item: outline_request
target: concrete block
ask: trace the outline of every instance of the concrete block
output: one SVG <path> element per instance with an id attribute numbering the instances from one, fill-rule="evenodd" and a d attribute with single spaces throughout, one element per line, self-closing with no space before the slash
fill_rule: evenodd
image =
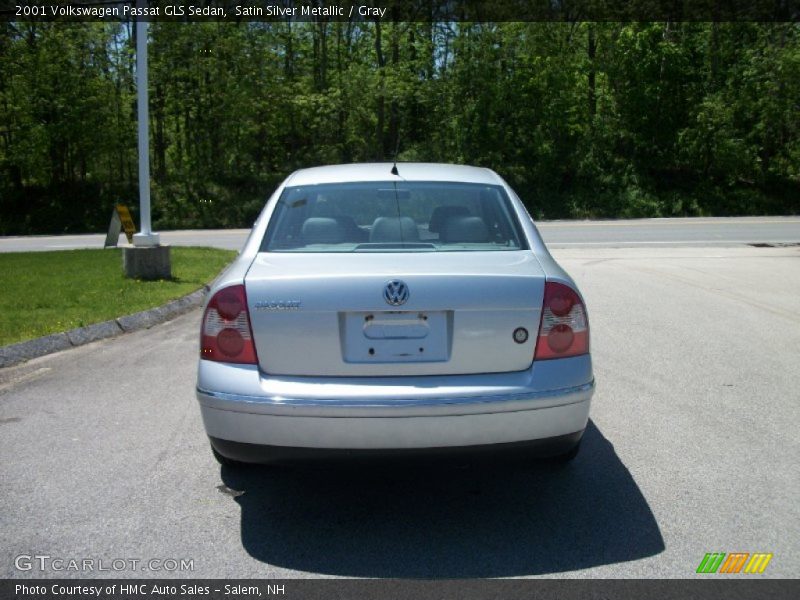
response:
<path id="1" fill-rule="evenodd" d="M 65 333 L 57 333 L 0 348 L 0 367 L 6 367 L 34 358 L 62 350 L 72 347 L 69 339 Z"/>
<path id="2" fill-rule="evenodd" d="M 148 280 L 171 279 L 171 269 L 170 246 L 136 247 L 123 247 L 123 269 L 126 277 Z"/>
<path id="3" fill-rule="evenodd" d="M 71 343 L 75 346 L 83 345 L 90 342 L 115 336 L 124 332 L 115 320 L 111 320 L 71 330 L 66 333 Z"/>
<path id="4" fill-rule="evenodd" d="M 123 331 L 128 332 L 151 327 L 163 321 L 156 308 L 148 310 L 117 318 L 116 320 Z"/>

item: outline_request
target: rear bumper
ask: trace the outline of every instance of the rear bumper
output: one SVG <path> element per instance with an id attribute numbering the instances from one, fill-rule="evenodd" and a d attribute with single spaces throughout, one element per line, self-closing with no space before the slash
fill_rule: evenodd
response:
<path id="1" fill-rule="evenodd" d="M 248 445 L 286 449 L 348 450 L 392 450 L 460 448 L 552 440 L 559 446 L 558 437 L 580 435 L 586 426 L 594 384 L 590 357 L 586 355 L 565 359 L 535 362 L 531 368 L 524 371 L 483 375 L 409 377 L 317 378 L 265 377 L 256 366 L 227 364 L 201 360 L 198 368 L 197 395 L 206 431 L 220 454 L 236 459 L 230 442 Z M 248 455 L 253 448 L 239 448 L 235 453 Z"/>
<path id="2" fill-rule="evenodd" d="M 233 459 L 257 462 L 278 454 L 302 455 L 307 450 L 357 451 L 362 450 L 414 450 L 425 452 L 448 448 L 480 450 L 483 446 L 526 443 L 540 447 L 545 455 L 575 444 L 586 425 L 594 386 L 589 355 L 573 358 L 539 362 L 524 372 L 486 375 L 383 378 L 264 378 L 256 367 L 199 361 L 197 396 L 206 430 L 218 452 Z"/>

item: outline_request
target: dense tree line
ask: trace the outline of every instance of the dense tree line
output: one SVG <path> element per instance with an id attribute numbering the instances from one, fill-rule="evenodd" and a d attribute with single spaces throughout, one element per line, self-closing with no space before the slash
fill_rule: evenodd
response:
<path id="1" fill-rule="evenodd" d="M 318 164 L 389 159 L 458 162 L 493 167 L 515 187 L 537 218 L 787 213 L 800 211 L 800 31 L 795 23 L 537 23 L 243 22 L 239 23 L 154 23 L 150 30 L 150 121 L 155 225 L 160 228 L 248 226 L 278 182 L 296 168 Z M 0 28 L 0 234 L 103 229 L 114 201 L 137 202 L 134 23 L 1 23 Z"/>

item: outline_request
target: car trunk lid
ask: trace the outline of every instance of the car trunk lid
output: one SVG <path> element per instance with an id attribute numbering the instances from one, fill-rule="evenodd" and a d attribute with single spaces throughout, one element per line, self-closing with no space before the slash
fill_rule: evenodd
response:
<path id="1" fill-rule="evenodd" d="M 530 251 L 490 251 L 486 252 L 320 253 L 261 253 L 256 257 L 245 279 L 249 311 L 261 370 L 272 375 L 313 376 L 376 376 L 464 374 L 518 371 L 531 366 L 544 291 L 544 272 Z"/>

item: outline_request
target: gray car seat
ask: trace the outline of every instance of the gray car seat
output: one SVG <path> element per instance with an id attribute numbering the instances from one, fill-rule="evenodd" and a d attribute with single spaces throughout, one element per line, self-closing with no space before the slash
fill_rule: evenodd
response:
<path id="1" fill-rule="evenodd" d="M 370 242 L 375 243 L 388 243 L 411 242 L 419 241 L 419 232 L 415 222 L 412 218 L 404 216 L 405 217 L 378 217 L 374 222 L 370 234 Z"/>
<path id="2" fill-rule="evenodd" d="M 465 216 L 469 215 L 469 211 L 465 206 L 451 205 L 447 205 L 445 206 L 437 206 L 433 211 L 429 220 L 428 231 L 435 233 L 441 233 L 443 226 L 448 218 L 458 216 Z"/>
<path id="3" fill-rule="evenodd" d="M 454 243 L 480 243 L 489 241 L 489 231 L 484 221 L 480 217 L 470 216 L 458 216 L 451 217 L 446 220 L 440 237 L 443 242 Z"/>
<path id="4" fill-rule="evenodd" d="M 301 232 L 303 241 L 307 244 L 333 244 L 342 242 L 345 238 L 345 231 L 341 224 L 332 218 L 324 217 L 313 217 L 305 220 L 302 226 Z"/>

